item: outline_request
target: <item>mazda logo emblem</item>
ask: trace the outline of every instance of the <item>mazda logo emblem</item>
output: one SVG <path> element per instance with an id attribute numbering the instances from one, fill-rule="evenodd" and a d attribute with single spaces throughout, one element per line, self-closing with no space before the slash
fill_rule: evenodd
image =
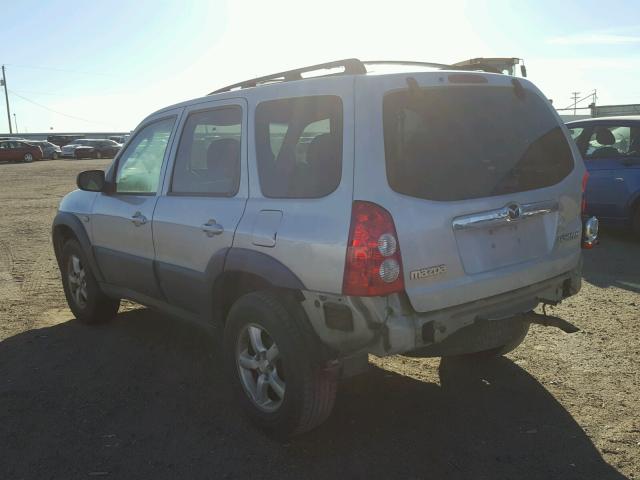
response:
<path id="1" fill-rule="evenodd" d="M 516 204 L 511 204 L 507 206 L 507 216 L 509 221 L 515 220 L 520 218 L 522 213 L 522 210 L 520 206 Z"/>

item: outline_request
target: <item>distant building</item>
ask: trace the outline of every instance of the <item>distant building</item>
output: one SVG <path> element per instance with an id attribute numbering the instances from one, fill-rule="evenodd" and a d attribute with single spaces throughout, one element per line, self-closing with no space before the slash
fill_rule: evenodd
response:
<path id="1" fill-rule="evenodd" d="M 580 119 L 599 117 L 619 116 L 640 115 L 640 104 L 603 105 L 598 105 L 592 104 L 588 106 L 590 107 L 573 109 L 558 109 L 558 112 L 563 120 L 563 121 L 582 120 Z M 576 115 L 572 114 L 575 110 Z"/>

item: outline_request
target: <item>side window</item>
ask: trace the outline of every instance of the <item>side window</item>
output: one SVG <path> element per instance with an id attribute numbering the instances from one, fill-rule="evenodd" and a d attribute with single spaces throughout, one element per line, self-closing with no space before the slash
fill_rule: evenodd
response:
<path id="1" fill-rule="evenodd" d="M 156 193 L 159 182 L 160 172 L 167 144 L 176 118 L 172 117 L 152 123 L 144 127 L 135 137 L 120 157 L 117 168 L 116 177 L 116 193 Z"/>
<path id="2" fill-rule="evenodd" d="M 574 141 L 581 135 L 584 130 L 584 128 L 580 127 L 575 127 L 577 128 L 573 128 L 569 129 L 569 131 L 571 136 Z"/>
<path id="3" fill-rule="evenodd" d="M 342 167 L 343 113 L 341 98 L 335 96 L 311 96 L 267 101 L 259 104 L 256 109 L 256 139 L 257 161 L 260 183 L 263 195 L 273 198 L 317 198 L 325 196 L 334 191 L 340 183 Z"/>
<path id="4" fill-rule="evenodd" d="M 193 113 L 187 117 L 176 156 L 171 188 L 170 192 L 180 194 L 196 194 L 222 196 L 232 196 L 237 193 L 240 181 L 240 171 L 242 107 L 237 106 L 229 106 L 206 111 Z"/>
<path id="5" fill-rule="evenodd" d="M 626 126 L 596 126 L 589 140 L 585 157 L 591 159 L 627 156 L 630 151 L 630 128 Z"/>

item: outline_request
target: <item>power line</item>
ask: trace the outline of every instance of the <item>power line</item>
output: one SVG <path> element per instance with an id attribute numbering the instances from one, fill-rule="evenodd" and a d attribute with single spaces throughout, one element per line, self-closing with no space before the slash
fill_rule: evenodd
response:
<path id="1" fill-rule="evenodd" d="M 66 114 L 62 112 L 57 111 L 48 107 L 16 93 L 15 91 L 9 90 L 10 93 L 28 102 L 40 107 L 53 113 L 73 119 L 82 121 L 87 123 L 91 123 L 93 124 L 111 126 L 111 125 L 100 122 L 97 122 L 79 117 L 74 116 Z"/>

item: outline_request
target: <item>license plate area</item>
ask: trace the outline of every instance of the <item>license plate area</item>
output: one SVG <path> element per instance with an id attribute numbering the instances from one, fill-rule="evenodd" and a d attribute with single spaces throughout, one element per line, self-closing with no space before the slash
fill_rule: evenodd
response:
<path id="1" fill-rule="evenodd" d="M 544 255 L 547 250 L 547 244 L 542 217 L 537 217 L 510 223 L 505 225 L 457 231 L 456 238 L 458 249 L 466 274 L 474 274 L 492 270 L 523 262 L 529 261 Z"/>

